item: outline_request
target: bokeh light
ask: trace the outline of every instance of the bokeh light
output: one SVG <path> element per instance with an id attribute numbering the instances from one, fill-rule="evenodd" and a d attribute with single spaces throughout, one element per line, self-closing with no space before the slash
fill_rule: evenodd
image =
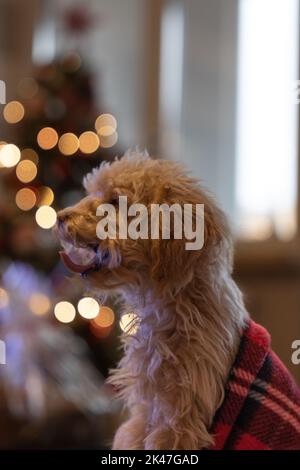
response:
<path id="1" fill-rule="evenodd" d="M 102 138 L 103 136 L 106 137 L 111 136 L 115 131 L 116 129 L 114 127 L 107 125 L 106 126 L 102 126 L 99 130 L 98 133 Z"/>
<path id="2" fill-rule="evenodd" d="M 6 290 L 2 288 L 0 288 L 0 309 L 7 307 L 9 303 L 9 296 Z"/>
<path id="3" fill-rule="evenodd" d="M 50 127 L 45 127 L 38 132 L 37 139 L 38 145 L 44 150 L 49 150 L 55 147 L 58 141 L 58 135 L 55 129 L 54 129 Z"/>
<path id="4" fill-rule="evenodd" d="M 113 329 L 113 325 L 111 325 L 108 327 L 99 327 L 99 326 L 92 323 L 94 321 L 92 320 L 89 325 L 91 333 L 98 339 L 103 339 L 109 336 Z"/>
<path id="5" fill-rule="evenodd" d="M 36 177 L 37 173 L 37 166 L 30 160 L 21 160 L 18 164 L 16 168 L 16 175 L 19 180 L 24 183 L 26 183 L 30 182 Z"/>
<path id="6" fill-rule="evenodd" d="M 76 311 L 74 306 L 69 302 L 65 301 L 61 301 L 56 304 L 54 310 L 54 314 L 57 320 L 61 322 L 62 323 L 69 323 L 73 321 L 76 315 Z"/>
<path id="7" fill-rule="evenodd" d="M 0 146 L 0 164 L 5 167 L 10 168 L 14 166 L 19 162 L 21 157 L 21 153 L 19 149 L 16 145 L 12 144 L 4 144 Z"/>
<path id="8" fill-rule="evenodd" d="M 97 118 L 95 122 L 95 128 L 98 134 L 99 133 L 101 136 L 101 129 L 104 128 L 109 127 L 113 129 L 115 131 L 117 128 L 117 121 L 115 117 L 111 114 L 105 113 L 107 114 L 102 114 L 99 116 Z"/>
<path id="9" fill-rule="evenodd" d="M 95 152 L 99 147 L 100 143 L 100 140 L 97 134 L 91 131 L 87 131 L 83 133 L 82 133 L 79 138 L 79 147 L 81 151 L 82 152 L 86 154 L 90 154 Z"/>
<path id="10" fill-rule="evenodd" d="M 33 190 L 32 190 L 28 188 L 21 188 L 17 193 L 15 199 L 16 204 L 18 208 L 24 211 L 27 211 L 33 208 L 36 202 L 36 196 Z"/>
<path id="11" fill-rule="evenodd" d="M 102 306 L 97 317 L 92 320 L 92 323 L 94 327 L 102 328 L 106 328 L 112 326 L 114 322 L 115 318 L 115 314 L 111 308 L 106 306 Z"/>
<path id="12" fill-rule="evenodd" d="M 83 318 L 90 319 L 96 318 L 99 313 L 100 308 L 99 304 L 94 298 L 90 297 L 85 297 L 79 300 L 77 308 L 79 313 Z"/>
<path id="13" fill-rule="evenodd" d="M 28 301 L 29 307 L 34 314 L 40 316 L 44 315 L 49 311 L 51 306 L 50 299 L 46 295 L 42 293 L 37 292 L 32 294 L 31 294 Z"/>
<path id="14" fill-rule="evenodd" d="M 101 147 L 104 148 L 108 148 L 112 147 L 117 143 L 118 139 L 118 134 L 115 130 L 111 135 L 103 136 L 101 138 Z"/>
<path id="15" fill-rule="evenodd" d="M 127 313 L 122 315 L 119 323 L 121 330 L 127 334 L 132 335 L 136 333 L 138 329 L 138 317 L 136 314 L 132 313 Z"/>
<path id="16" fill-rule="evenodd" d="M 46 186 L 41 186 L 43 187 L 38 188 L 38 192 L 37 203 L 38 206 L 49 206 L 53 203 L 54 199 L 54 193 L 51 188 Z"/>
<path id="17" fill-rule="evenodd" d="M 44 229 L 48 229 L 52 228 L 55 224 L 57 219 L 57 215 L 55 211 L 52 207 L 46 206 L 42 206 L 36 211 L 35 218 L 37 223 L 40 227 Z"/>
<path id="18" fill-rule="evenodd" d="M 58 146 L 60 151 L 63 155 L 72 155 L 78 151 L 79 147 L 79 140 L 75 134 L 71 133 L 64 133 L 60 138 L 58 142 Z"/>
<path id="19" fill-rule="evenodd" d="M 30 99 L 34 97 L 34 96 L 38 91 L 38 85 L 36 81 L 31 77 L 23 77 L 18 84 L 18 92 L 21 98 Z"/>
<path id="20" fill-rule="evenodd" d="M 39 159 L 38 155 L 36 151 L 30 148 L 26 148 L 21 151 L 21 158 L 24 160 L 29 160 L 36 164 L 37 165 L 39 161 Z"/>
<path id="21" fill-rule="evenodd" d="M 23 119 L 25 113 L 24 106 L 18 101 L 11 101 L 5 105 L 3 112 L 3 116 L 6 122 L 10 124 L 15 124 L 19 122 Z"/>

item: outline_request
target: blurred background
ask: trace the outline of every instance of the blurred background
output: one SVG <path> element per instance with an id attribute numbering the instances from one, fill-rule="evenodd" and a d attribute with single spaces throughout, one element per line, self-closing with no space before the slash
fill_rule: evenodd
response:
<path id="1" fill-rule="evenodd" d="M 104 306 L 95 292 L 84 292 L 81 283 L 71 278 L 58 259 L 58 247 L 51 231 L 56 219 L 56 211 L 82 198 L 81 180 L 84 174 L 101 162 L 122 154 L 129 147 L 147 148 L 152 155 L 182 161 L 213 192 L 230 219 L 236 242 L 235 278 L 245 293 L 245 300 L 252 317 L 270 330 L 275 350 L 300 384 L 300 367 L 291 363 L 292 344 L 300 335 L 299 133 L 298 117 L 300 97 L 299 54 L 299 0 L 26 0 L 0 0 L 0 341 L 0 447 L 5 448 L 107 448 L 120 418 L 120 405 L 113 401 L 114 393 L 105 383 L 106 374 L 119 360 L 120 333 L 132 334 L 131 322 L 134 312 L 119 317 L 117 298 Z"/>

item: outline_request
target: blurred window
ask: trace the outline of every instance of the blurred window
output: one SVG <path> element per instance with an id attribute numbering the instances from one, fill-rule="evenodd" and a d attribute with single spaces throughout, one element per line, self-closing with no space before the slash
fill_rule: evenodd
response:
<path id="1" fill-rule="evenodd" d="M 183 71 L 184 49 L 184 9 L 182 3 L 177 0 L 168 0 L 163 10 L 161 21 L 160 71 L 160 88 L 159 93 L 160 111 L 160 128 L 163 130 L 159 144 L 163 155 L 172 155 L 174 159 L 179 157 L 178 154 L 180 147 L 180 132 L 182 109 L 182 93 Z"/>
<path id="2" fill-rule="evenodd" d="M 236 145 L 236 185 L 235 185 L 237 231 L 240 238 L 248 240 L 263 240 L 272 237 L 282 240 L 290 240 L 296 233 L 297 177 L 297 167 L 298 141 L 297 143 L 299 98 L 296 88 L 298 84 L 299 0 L 240 0 L 239 4 L 238 81 Z"/>

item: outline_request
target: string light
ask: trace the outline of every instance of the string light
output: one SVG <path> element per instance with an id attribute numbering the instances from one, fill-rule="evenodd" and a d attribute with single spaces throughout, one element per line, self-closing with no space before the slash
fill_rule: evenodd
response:
<path id="1" fill-rule="evenodd" d="M 79 147 L 79 141 L 76 135 L 72 133 L 64 133 L 60 138 L 58 142 L 58 146 L 60 151 L 63 155 L 68 155 L 66 156 L 72 155 L 78 151 Z"/>
<path id="2" fill-rule="evenodd" d="M 38 145 L 44 150 L 49 150 L 55 147 L 58 141 L 58 135 L 55 129 L 54 129 L 50 127 L 45 127 L 38 132 L 37 139 Z"/>
<path id="3" fill-rule="evenodd" d="M 94 336 L 100 339 L 105 338 L 111 333 L 115 319 L 115 315 L 112 309 L 106 306 L 102 306 L 97 317 L 91 320 L 90 324 L 90 328 Z"/>
<path id="4" fill-rule="evenodd" d="M 1 149 L 4 145 L 7 145 L 7 142 L 3 141 L 0 141 L 0 151 Z M 0 169 L 4 167 L 4 166 L 1 162 L 1 157 L 0 159 Z"/>
<path id="5" fill-rule="evenodd" d="M 114 322 L 115 318 L 114 312 L 111 308 L 106 306 L 102 306 L 97 317 L 92 320 L 92 324 L 96 327 L 101 328 L 106 328 L 112 326 Z"/>
<path id="6" fill-rule="evenodd" d="M 33 293 L 29 298 L 29 299 L 28 303 L 31 310 L 34 314 L 40 316 L 44 315 L 50 310 L 51 304 L 49 298 L 44 294 L 40 293 L 36 292 L 38 293 Z"/>
<path id="7" fill-rule="evenodd" d="M 81 151 L 82 152 L 86 154 L 90 154 L 95 152 L 99 147 L 100 143 L 100 140 L 97 134 L 91 131 L 87 131 L 83 133 L 82 133 L 79 138 L 79 147 Z"/>
<path id="8" fill-rule="evenodd" d="M 136 333 L 138 329 L 138 317 L 136 314 L 132 313 L 127 313 L 122 315 L 119 323 L 121 330 L 127 334 L 132 335 Z"/>
<path id="9" fill-rule="evenodd" d="M 100 128 L 98 132 L 101 137 L 106 137 L 110 136 L 114 133 L 116 129 L 113 127 L 109 125 L 105 125 Z"/>
<path id="10" fill-rule="evenodd" d="M 79 313 L 83 318 L 90 319 L 96 318 L 99 313 L 99 311 L 100 307 L 98 303 L 94 298 L 88 297 L 83 297 L 78 303 L 78 304 L 77 308 Z"/>
<path id="11" fill-rule="evenodd" d="M 49 206 L 53 203 L 54 199 L 54 194 L 51 188 L 46 186 L 43 186 L 38 189 L 38 194 L 37 205 L 40 206 Z"/>
<path id="12" fill-rule="evenodd" d="M 52 207 L 46 206 L 42 206 L 36 211 L 35 218 L 37 223 L 40 227 L 44 229 L 48 229 L 52 228 L 55 224 L 57 219 L 57 215 L 55 211 Z"/>
<path id="13" fill-rule="evenodd" d="M 36 202 L 36 197 L 35 192 L 28 188 L 21 188 L 17 193 L 15 199 L 16 204 L 19 208 L 20 209 L 24 211 L 27 211 L 33 208 Z"/>
<path id="14" fill-rule="evenodd" d="M 16 101 L 12 101 L 8 103 L 7 103 L 3 111 L 3 116 L 6 122 L 10 124 L 15 124 L 19 122 L 23 119 L 25 112 L 24 107 L 20 102 Z"/>
<path id="15" fill-rule="evenodd" d="M 19 149 L 16 145 L 12 144 L 5 144 L 0 146 L 0 161 L 1 165 L 5 167 L 10 168 L 14 166 L 19 162 L 21 157 L 21 153 Z"/>
<path id="16" fill-rule="evenodd" d="M 38 155 L 36 151 L 30 148 L 26 148 L 21 151 L 21 158 L 24 160 L 29 160 L 36 164 L 37 165 L 39 161 L 39 159 Z"/>
<path id="17" fill-rule="evenodd" d="M 76 311 L 74 306 L 69 302 L 65 301 L 62 301 L 57 303 L 54 309 L 54 314 L 57 320 L 61 322 L 62 323 L 69 323 L 73 321 L 76 315 Z"/>
<path id="18" fill-rule="evenodd" d="M 111 128 L 115 131 L 117 128 L 117 122 L 116 118 L 113 115 L 106 113 L 99 116 L 98 116 L 95 122 L 95 128 L 98 134 L 102 135 L 101 132 L 104 132 L 100 130 L 103 128 L 109 127 Z"/>
<path id="19" fill-rule="evenodd" d="M 16 170 L 16 175 L 17 177 L 21 182 L 26 183 L 30 182 L 36 177 L 37 173 L 37 168 L 35 164 L 32 161 L 28 160 L 23 160 L 17 165 Z"/>
<path id="20" fill-rule="evenodd" d="M 108 148 L 112 147 L 117 143 L 118 139 L 118 134 L 115 130 L 111 135 L 103 136 L 101 138 L 101 147 L 104 148 Z"/>

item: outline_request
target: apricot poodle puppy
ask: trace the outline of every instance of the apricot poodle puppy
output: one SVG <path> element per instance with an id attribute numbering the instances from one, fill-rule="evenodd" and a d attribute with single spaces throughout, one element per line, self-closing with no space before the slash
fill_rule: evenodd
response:
<path id="1" fill-rule="evenodd" d="M 125 311 L 133 311 L 136 315 L 134 334 L 123 336 L 124 355 L 117 369 L 113 371 L 110 380 L 114 384 L 125 404 L 129 417 L 116 432 L 113 449 L 190 449 L 227 448 L 294 448 L 300 447 L 300 401 L 298 389 L 286 371 L 280 376 L 282 381 L 272 385 L 278 392 L 277 403 L 268 388 L 268 382 L 273 380 L 274 360 L 277 367 L 283 368 L 270 350 L 267 331 L 250 320 L 239 290 L 231 276 L 233 254 L 231 238 L 226 219 L 209 194 L 203 190 L 196 179 L 189 176 L 181 165 L 172 161 L 151 159 L 147 155 L 129 151 L 122 158 L 111 163 L 103 163 L 83 180 L 88 195 L 77 204 L 58 213 L 57 233 L 64 248 L 62 259 L 71 270 L 82 275 L 83 279 L 103 297 L 118 293 L 123 301 Z M 204 243 L 201 249 L 187 250 L 185 237 L 165 239 L 108 237 L 100 240 L 96 230 L 100 219 L 97 209 L 101 203 L 112 204 L 118 213 L 120 196 L 127 196 L 128 205 L 139 203 L 150 209 L 151 204 L 190 204 L 193 208 L 198 204 L 204 204 Z M 286 399 L 284 407 L 280 400 L 283 395 Z M 191 218 L 195 221 L 194 208 Z M 277 431 L 272 433 L 275 422 Z M 268 373 L 264 372 L 267 363 Z"/>

